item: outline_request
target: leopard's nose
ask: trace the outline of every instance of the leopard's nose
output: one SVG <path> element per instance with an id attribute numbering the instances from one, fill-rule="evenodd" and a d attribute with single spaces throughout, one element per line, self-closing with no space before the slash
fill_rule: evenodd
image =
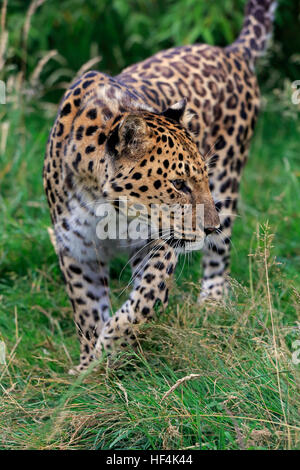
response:
<path id="1" fill-rule="evenodd" d="M 205 234 L 208 235 L 209 235 L 215 232 L 218 228 L 219 227 L 206 227 L 204 230 Z"/>

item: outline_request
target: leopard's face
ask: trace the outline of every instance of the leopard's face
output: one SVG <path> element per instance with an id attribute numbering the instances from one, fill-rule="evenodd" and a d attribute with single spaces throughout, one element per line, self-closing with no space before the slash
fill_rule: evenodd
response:
<path id="1" fill-rule="evenodd" d="M 114 170 L 112 175 L 105 184 L 103 188 L 103 193 L 107 200 L 117 201 L 120 209 L 120 200 L 127 201 L 127 208 L 131 207 L 131 213 L 140 214 L 154 222 L 161 238 L 168 238 L 179 246 L 190 250 L 199 248 L 199 242 L 203 240 L 206 234 L 215 230 L 219 225 L 219 220 L 209 188 L 208 176 L 205 163 L 191 137 L 180 124 L 165 116 L 147 112 L 142 114 L 127 115 L 113 130 L 108 140 L 108 152 L 114 155 Z"/>

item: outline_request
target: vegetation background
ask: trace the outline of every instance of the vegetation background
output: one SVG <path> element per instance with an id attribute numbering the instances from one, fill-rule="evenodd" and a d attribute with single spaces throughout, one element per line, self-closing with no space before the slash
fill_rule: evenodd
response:
<path id="1" fill-rule="evenodd" d="M 226 304 L 210 305 L 200 308 L 195 301 L 199 288 L 201 253 L 180 262 L 169 308 L 154 323 L 144 326 L 138 355 L 129 351 L 120 355 L 119 367 L 108 369 L 104 360 L 98 369 L 76 379 L 67 375 L 67 369 L 78 360 L 78 346 L 70 308 L 47 230 L 50 223 L 41 177 L 46 140 L 54 119 L 59 99 L 74 76 L 94 67 L 115 75 L 124 67 L 165 48 L 195 42 L 226 45 L 237 36 L 243 21 L 244 0 L 33 0 L 2 0 L 0 26 L 0 79 L 6 83 L 7 103 L 0 106 L 0 335 L 0 355 L 3 363 L 5 343 L 6 360 L 0 367 L 0 448 L 11 449 L 293 449 L 300 447 L 299 407 L 299 355 L 295 341 L 300 340 L 300 228 L 299 220 L 300 179 L 299 105 L 292 104 L 292 83 L 300 78 L 300 1 L 280 0 L 276 18 L 274 39 L 266 56 L 259 62 L 258 73 L 263 93 L 263 108 L 243 181 L 239 217 L 235 225 L 233 241 L 232 295 Z M 120 278 L 120 259 L 111 266 L 114 308 L 125 298 L 120 295 L 130 276 L 127 268 Z"/>

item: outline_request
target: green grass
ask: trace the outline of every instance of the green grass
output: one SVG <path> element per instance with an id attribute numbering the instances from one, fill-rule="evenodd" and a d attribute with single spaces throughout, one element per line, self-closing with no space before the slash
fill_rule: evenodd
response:
<path id="1" fill-rule="evenodd" d="M 156 321 L 142 328 L 139 355 L 129 351 L 119 355 L 119 366 L 109 370 L 104 360 L 98 369 L 76 378 L 67 375 L 67 370 L 78 361 L 78 346 L 71 311 L 60 274 L 56 257 L 48 236 L 49 214 L 42 188 L 42 168 L 45 145 L 51 122 L 31 115 L 23 122 L 22 113 L 10 109 L 8 117 L 10 128 L 5 151 L 0 155 L 1 213 L 0 240 L 0 339 L 6 343 L 6 365 L 0 366 L 0 448 L 5 449 L 292 449 L 300 448 L 299 407 L 299 366 L 292 363 L 293 341 L 299 338 L 300 295 L 299 152 L 299 123 L 267 108 L 260 118 L 243 180 L 240 214 L 234 229 L 232 261 L 232 296 L 225 305 L 198 306 L 196 302 L 199 285 L 201 254 L 196 254 L 178 267 L 169 307 Z M 112 264 L 113 305 L 117 307 L 121 301 L 119 295 L 128 280 L 128 270 L 119 282 L 120 259 Z M 179 384 L 175 390 L 169 390 L 178 380 L 191 374 L 198 375 Z"/>

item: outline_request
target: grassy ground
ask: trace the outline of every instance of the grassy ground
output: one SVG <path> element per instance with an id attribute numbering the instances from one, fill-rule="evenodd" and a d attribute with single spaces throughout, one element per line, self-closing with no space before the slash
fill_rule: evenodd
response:
<path id="1" fill-rule="evenodd" d="M 267 107 L 259 122 L 249 162 L 244 174 L 240 212 L 234 231 L 232 274 L 233 293 L 226 305 L 211 305 L 201 309 L 195 301 L 199 288 L 200 254 L 195 254 L 192 260 L 181 261 L 169 307 L 156 322 L 143 327 L 139 354 L 121 353 L 119 369 L 109 370 L 104 360 L 97 371 L 91 371 L 81 378 L 68 377 L 67 370 L 78 361 L 78 346 L 70 308 L 60 274 L 56 257 L 48 236 L 49 216 L 41 181 L 43 157 L 50 121 L 29 117 L 25 123 L 22 114 L 12 109 L 9 114 L 10 127 L 7 142 L 1 141 L 0 195 L 0 339 L 6 344 L 6 364 L 0 367 L 0 448 L 13 449 L 283 449 L 300 447 L 299 406 L 299 367 L 292 362 L 293 342 L 300 338 L 299 318 L 300 314 L 299 123 Z M 128 280 L 128 270 L 119 281 L 120 259 L 112 264 L 113 305 L 117 307 L 121 302 L 119 295 Z"/>

